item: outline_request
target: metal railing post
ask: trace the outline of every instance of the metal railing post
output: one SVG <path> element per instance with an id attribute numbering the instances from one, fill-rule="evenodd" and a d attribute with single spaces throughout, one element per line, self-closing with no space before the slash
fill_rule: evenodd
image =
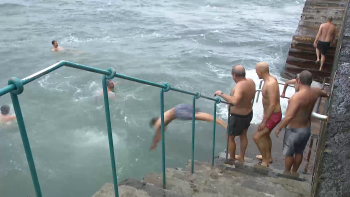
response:
<path id="1" fill-rule="evenodd" d="M 163 184 L 163 188 L 166 189 L 166 175 L 165 158 L 165 138 L 164 133 L 165 129 L 164 120 L 164 92 L 166 92 L 170 90 L 170 85 L 166 83 L 164 84 L 165 88 L 162 88 L 160 92 L 160 104 L 161 112 L 160 110 L 161 116 L 161 129 L 162 147 L 162 164 Z"/>
<path id="2" fill-rule="evenodd" d="M 229 104 L 228 115 L 228 120 L 227 135 L 227 140 L 226 155 L 226 163 L 228 160 L 228 154 L 229 150 L 228 152 L 229 142 L 229 128 L 230 116 L 231 112 L 230 114 L 231 106 L 231 104 Z"/>
<path id="3" fill-rule="evenodd" d="M 259 86 L 259 90 L 263 89 L 262 88 L 263 79 L 262 81 L 261 79 Z M 258 102 L 260 94 L 260 91 L 258 91 L 258 94 L 256 98 L 256 104 Z"/>
<path id="4" fill-rule="evenodd" d="M 194 169 L 194 156 L 195 140 L 195 108 L 196 100 L 196 96 L 193 96 L 193 109 L 192 124 L 192 143 L 191 158 L 191 172 L 193 175 Z"/>
<path id="5" fill-rule="evenodd" d="M 31 150 L 29 140 L 27 134 L 23 117 L 20 106 L 19 100 L 17 95 L 21 94 L 23 91 L 23 83 L 17 78 L 14 77 L 9 80 L 8 85 L 13 84 L 16 86 L 16 90 L 11 91 L 10 93 L 14 109 L 22 140 L 27 160 L 29 166 L 33 184 L 34 184 L 34 187 L 36 194 L 37 197 L 42 197 L 42 195 L 40 185 L 37 174 Z"/>
<path id="6" fill-rule="evenodd" d="M 216 131 L 216 115 L 217 107 L 217 103 L 220 103 L 221 99 L 219 98 L 217 98 L 217 100 L 214 104 L 214 113 L 213 117 L 214 115 L 213 126 L 213 143 L 212 158 L 212 166 L 214 166 L 215 149 Z"/>
<path id="7" fill-rule="evenodd" d="M 194 169 L 194 156 L 195 140 L 195 118 L 196 110 L 195 112 L 196 108 L 195 106 L 196 102 L 196 99 L 200 98 L 200 93 L 197 92 L 195 97 L 194 95 L 193 98 L 193 106 L 192 123 L 192 143 L 191 160 L 191 172 L 193 175 Z"/>
<path id="8" fill-rule="evenodd" d="M 109 76 L 104 75 L 102 78 L 103 93 L 104 99 L 105 111 L 107 127 L 108 137 L 109 142 L 109 146 L 111 161 L 112 170 L 113 180 L 114 185 L 115 197 L 119 197 L 118 185 L 117 180 L 117 174 L 116 170 L 115 157 L 113 141 L 112 130 L 110 116 L 109 102 L 108 95 L 107 84 L 106 80 L 108 79 L 112 79 L 114 77 L 115 71 L 114 72 L 111 68 L 111 75 Z"/>

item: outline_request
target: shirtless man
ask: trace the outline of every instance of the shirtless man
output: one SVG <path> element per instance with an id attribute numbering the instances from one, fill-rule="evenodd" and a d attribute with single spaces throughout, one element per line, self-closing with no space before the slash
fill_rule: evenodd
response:
<path id="1" fill-rule="evenodd" d="M 320 69 L 318 70 L 322 71 L 328 49 L 330 48 L 330 43 L 334 41 L 336 28 L 334 24 L 332 24 L 332 17 L 328 17 L 326 23 L 321 24 L 317 35 L 314 42 L 314 46 L 316 49 L 317 58 L 316 63 L 319 63 L 320 61 L 320 52 L 321 54 L 321 60 Z"/>
<path id="2" fill-rule="evenodd" d="M 323 90 L 319 88 L 315 87 L 310 87 L 312 80 L 312 74 L 308 71 L 302 71 L 296 80 L 295 88 L 297 92 L 290 98 L 288 107 L 285 116 L 275 133 L 277 138 L 282 128 L 283 129 L 287 126 L 285 135 L 284 136 L 284 142 L 283 153 L 285 156 L 285 171 L 290 173 L 291 167 L 293 172 L 297 172 L 303 158 L 303 152 L 306 146 L 311 134 L 311 114 L 315 103 L 319 97 L 328 97 L 329 95 Z"/>
<path id="3" fill-rule="evenodd" d="M 176 119 L 183 120 L 192 120 L 193 114 L 193 106 L 188 104 L 181 104 L 177 105 L 173 108 L 169 110 L 164 113 L 164 123 L 165 129 L 166 131 L 166 126 L 171 122 Z M 161 118 L 157 117 L 153 117 L 150 122 L 150 126 L 155 128 L 156 132 L 153 141 L 151 148 L 151 150 L 154 150 L 157 146 L 158 143 L 161 139 Z M 207 113 L 201 112 L 197 108 L 195 111 L 195 119 L 209 122 L 213 122 L 214 120 L 213 116 Z M 222 120 L 217 118 L 215 122 L 226 129 L 227 129 L 227 124 Z"/>
<path id="4" fill-rule="evenodd" d="M 9 115 L 10 109 L 11 108 L 7 105 L 2 105 L 4 106 L 1 106 L 0 123 L 5 124 L 17 118 L 16 117 L 15 115 Z"/>
<path id="5" fill-rule="evenodd" d="M 287 98 L 285 96 L 285 92 L 288 86 L 288 85 L 293 84 L 294 86 L 297 81 L 296 82 L 296 78 L 294 79 L 292 79 L 286 82 L 283 89 L 281 96 L 283 98 Z M 298 77 L 297 75 L 296 77 Z"/>
<path id="6" fill-rule="evenodd" d="M 230 156 L 231 161 L 234 161 L 236 159 L 242 162 L 244 161 L 245 153 L 248 143 L 247 135 L 247 131 L 250 125 L 253 115 L 252 106 L 252 102 L 254 98 L 255 94 L 255 84 L 253 80 L 245 77 L 245 71 L 244 67 L 240 65 L 237 65 L 233 67 L 231 72 L 233 79 L 237 84 L 232 88 L 230 96 L 219 90 L 214 93 L 221 97 L 228 102 L 233 105 L 230 110 L 231 114 L 229 118 L 229 144 L 228 149 Z M 240 140 L 240 155 L 235 155 L 236 149 L 235 137 L 239 136 Z"/>
<path id="7" fill-rule="evenodd" d="M 63 48 L 58 46 L 58 42 L 54 40 L 52 42 L 53 47 L 52 51 L 62 51 L 65 49 Z"/>
<path id="8" fill-rule="evenodd" d="M 279 89 L 279 85 L 277 79 L 269 74 L 269 68 L 267 62 L 259 62 L 256 66 L 256 72 L 260 79 L 264 79 L 264 85 L 262 88 L 262 93 L 263 97 L 262 101 L 264 110 L 264 116 L 262 121 L 258 127 L 257 131 L 254 135 L 253 138 L 258 147 L 259 151 L 260 151 L 261 155 L 257 155 L 257 158 L 262 160 L 261 165 L 268 167 L 273 160 L 271 154 L 272 144 L 270 136 L 271 132 L 274 128 L 281 120 L 282 116 L 280 102 Z"/>

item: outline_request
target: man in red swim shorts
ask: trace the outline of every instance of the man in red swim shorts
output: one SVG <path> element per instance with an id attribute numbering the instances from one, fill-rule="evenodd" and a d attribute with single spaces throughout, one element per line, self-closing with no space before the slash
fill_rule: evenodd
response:
<path id="1" fill-rule="evenodd" d="M 257 145 L 261 155 L 257 155 L 257 158 L 262 160 L 261 165 L 268 167 L 273 160 L 271 154 L 272 144 L 270 136 L 271 132 L 281 120 L 282 116 L 280 103 L 279 88 L 277 79 L 269 74 L 269 68 L 267 62 L 259 62 L 256 66 L 256 72 L 260 79 L 264 79 L 264 85 L 262 88 L 263 102 L 264 112 L 264 116 L 262 121 L 258 127 L 257 131 L 254 135 L 253 138 Z"/>

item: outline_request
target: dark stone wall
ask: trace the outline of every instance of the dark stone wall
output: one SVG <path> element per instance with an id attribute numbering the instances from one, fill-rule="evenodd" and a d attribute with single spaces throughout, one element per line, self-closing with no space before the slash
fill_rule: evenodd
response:
<path id="1" fill-rule="evenodd" d="M 332 77 L 333 75 L 333 82 L 330 84 L 334 86 L 331 94 L 330 107 L 328 111 L 328 123 L 324 125 L 320 136 L 320 140 L 318 160 L 316 164 L 315 177 L 313 184 L 313 196 L 320 197 L 350 197 L 350 13 L 348 9 L 347 15 L 344 21 L 344 28 L 337 48 L 338 56 L 334 61 Z"/>

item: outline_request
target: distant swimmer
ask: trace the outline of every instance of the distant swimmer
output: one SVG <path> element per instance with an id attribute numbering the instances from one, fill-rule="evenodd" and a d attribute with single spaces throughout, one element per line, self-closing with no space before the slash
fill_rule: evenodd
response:
<path id="1" fill-rule="evenodd" d="M 63 47 L 59 47 L 58 44 L 58 42 L 54 40 L 52 42 L 53 47 L 52 51 L 62 51 L 65 49 Z"/>
<path id="2" fill-rule="evenodd" d="M 106 80 L 108 95 L 109 97 L 112 96 L 116 97 L 115 88 L 115 86 L 119 84 L 119 82 L 114 83 L 114 82 L 110 80 Z"/>
<path id="3" fill-rule="evenodd" d="M 290 172 L 292 167 L 292 172 L 297 172 L 303 158 L 303 153 L 311 134 L 311 116 L 315 103 L 319 97 L 328 97 L 329 95 L 323 90 L 319 88 L 315 87 L 310 87 L 312 82 L 312 74 L 308 71 L 305 70 L 300 73 L 295 84 L 296 93 L 289 99 L 289 103 L 287 108 L 286 115 L 278 127 L 275 133 L 277 138 L 283 128 L 287 127 L 285 133 L 283 143 L 283 153 L 285 156 L 285 171 Z"/>
<path id="4" fill-rule="evenodd" d="M 11 108 L 7 105 L 2 105 L 4 106 L 1 106 L 0 123 L 5 124 L 6 124 L 16 119 L 16 116 L 14 115 L 9 115 L 10 109 Z"/>
<path id="5" fill-rule="evenodd" d="M 262 160 L 261 165 L 268 167 L 273 160 L 271 154 L 272 144 L 270 136 L 271 132 L 281 120 L 282 116 L 280 103 L 279 86 L 277 79 L 269 74 L 269 65 L 265 62 L 259 62 L 256 66 L 256 72 L 259 78 L 264 80 L 264 84 L 261 91 L 263 96 L 262 101 L 264 110 L 264 114 L 263 119 L 258 127 L 256 132 L 253 137 L 254 140 L 257 145 L 261 155 L 257 155 L 256 158 Z"/>
<path id="6" fill-rule="evenodd" d="M 169 110 L 164 113 L 164 123 L 165 129 L 166 131 L 166 126 L 174 120 L 176 119 L 183 120 L 192 120 L 193 112 L 193 106 L 189 104 L 181 104 L 177 105 L 173 108 Z M 157 146 L 158 143 L 161 139 L 161 118 L 157 117 L 155 117 L 151 119 L 150 123 L 151 127 L 154 127 L 156 132 L 153 141 L 151 148 L 151 150 L 154 150 Z M 207 113 L 202 112 L 201 113 L 199 109 L 195 109 L 195 119 L 209 122 L 213 122 L 214 120 L 213 116 Z M 227 128 L 227 124 L 222 120 L 217 118 L 215 122 L 226 129 Z"/>
<path id="7" fill-rule="evenodd" d="M 330 48 L 331 42 L 333 42 L 335 37 L 336 27 L 333 23 L 332 25 L 332 17 L 328 17 L 326 23 L 321 24 L 317 35 L 314 42 L 314 46 L 316 49 L 317 58 L 316 63 L 319 63 L 320 61 L 320 52 L 321 54 L 321 61 L 319 70 L 322 71 L 326 56 L 328 49 Z"/>
<path id="8" fill-rule="evenodd" d="M 244 161 L 245 153 L 248 144 L 247 133 L 249 127 L 253 116 L 252 105 L 255 94 L 255 84 L 253 80 L 245 77 L 245 71 L 244 67 L 240 65 L 237 65 L 232 68 L 231 73 L 232 77 L 236 84 L 232 89 L 230 95 L 226 94 L 219 90 L 215 92 L 215 96 L 220 96 L 226 101 L 233 105 L 230 110 L 229 125 L 229 139 L 228 152 L 230 153 L 230 157 L 231 161 L 237 160 L 242 162 Z M 235 156 L 236 148 L 235 137 L 239 136 L 240 140 L 240 154 Z"/>

